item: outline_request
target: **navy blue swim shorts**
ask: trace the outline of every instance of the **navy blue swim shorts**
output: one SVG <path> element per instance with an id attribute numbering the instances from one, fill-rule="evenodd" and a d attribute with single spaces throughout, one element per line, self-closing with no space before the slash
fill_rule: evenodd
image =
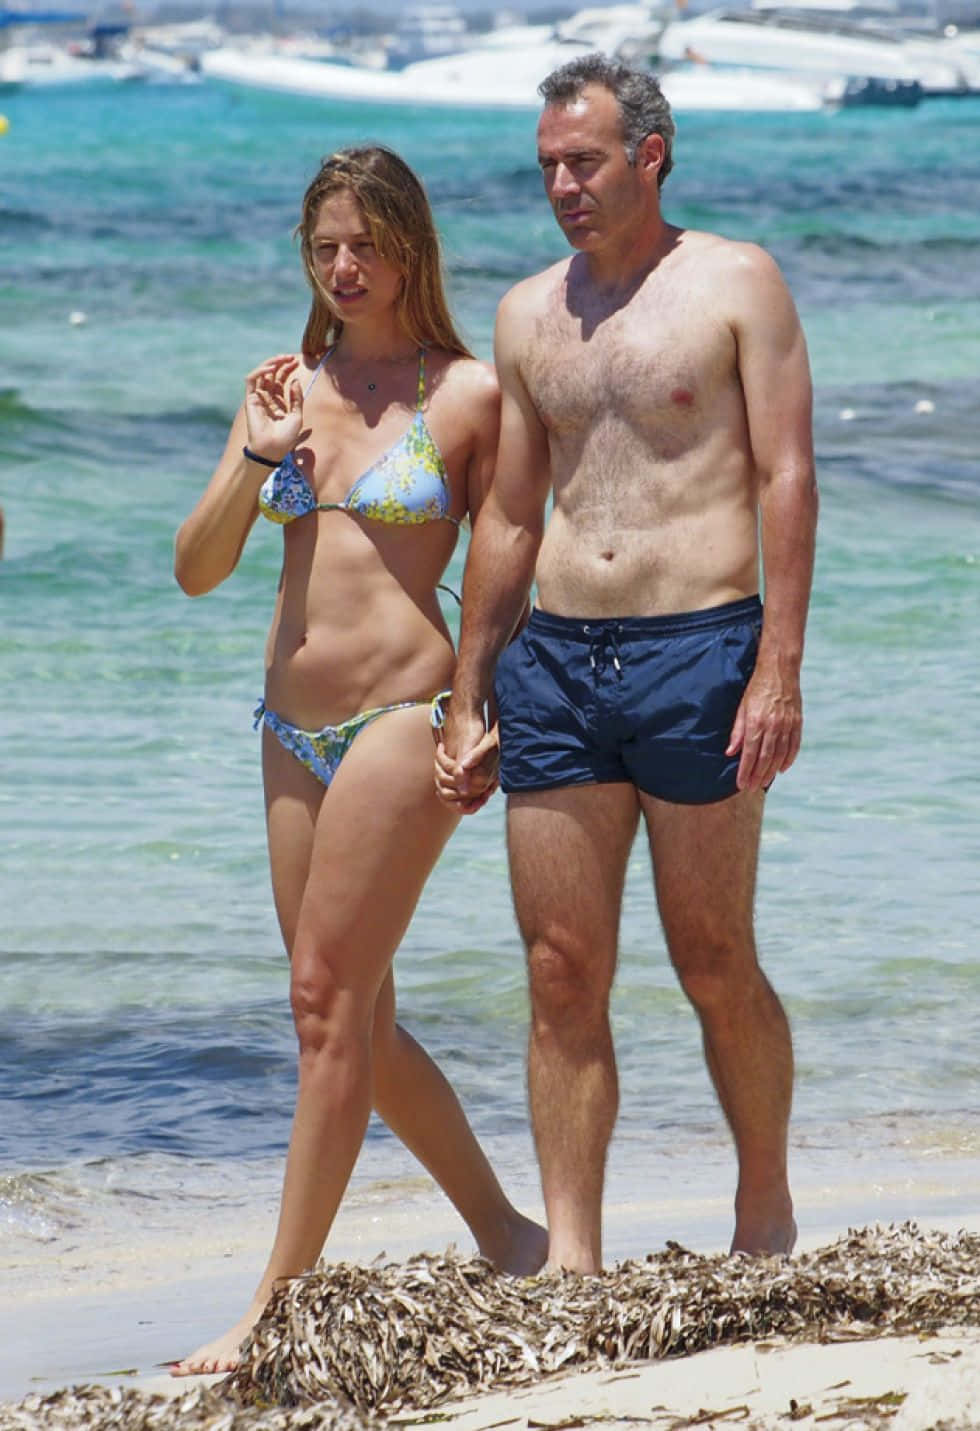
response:
<path id="1" fill-rule="evenodd" d="M 589 783 L 630 782 L 647 794 L 673 803 L 706 804 L 734 795 L 739 757 L 725 755 L 736 712 L 755 664 L 762 623 L 762 606 L 757 596 L 706 610 L 659 617 L 585 620 L 560 617 L 534 609 L 523 632 L 501 653 L 495 680 L 501 739 L 500 783 L 506 793 L 521 793 Z"/>

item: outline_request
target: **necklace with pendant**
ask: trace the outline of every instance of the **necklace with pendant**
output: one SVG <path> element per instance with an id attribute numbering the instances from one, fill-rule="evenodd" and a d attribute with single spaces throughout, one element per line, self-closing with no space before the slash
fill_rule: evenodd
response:
<path id="1" fill-rule="evenodd" d="M 366 383 L 367 391 L 374 393 L 377 389 L 377 382 L 373 380 L 368 380 Z M 400 360 L 390 360 L 393 365 L 400 366 L 404 363 L 413 362 L 415 354 L 411 358 Z"/>

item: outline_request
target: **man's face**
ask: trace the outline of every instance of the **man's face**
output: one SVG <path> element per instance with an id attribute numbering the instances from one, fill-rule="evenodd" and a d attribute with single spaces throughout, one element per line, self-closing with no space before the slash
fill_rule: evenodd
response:
<path id="1" fill-rule="evenodd" d="M 607 239 L 635 225 L 646 201 L 646 189 L 638 168 L 629 164 L 625 152 L 619 106 L 611 92 L 601 85 L 587 85 L 580 98 L 566 105 L 549 105 L 543 110 L 538 127 L 538 159 L 544 180 L 545 190 L 556 217 L 571 246 L 590 252 L 604 245 Z"/>

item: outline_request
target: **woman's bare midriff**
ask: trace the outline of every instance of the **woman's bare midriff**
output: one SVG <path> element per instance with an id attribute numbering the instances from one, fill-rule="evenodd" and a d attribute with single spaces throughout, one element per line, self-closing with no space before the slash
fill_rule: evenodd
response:
<path id="1" fill-rule="evenodd" d="M 424 700 L 450 685 L 456 656 L 435 588 L 443 567 L 446 543 L 420 527 L 376 536 L 342 528 L 331 542 L 320 532 L 314 549 L 287 549 L 286 564 L 266 649 L 266 704 L 289 721 L 309 730 L 341 722 L 364 710 L 408 700 Z M 343 513 L 314 519 L 321 524 L 355 523 Z"/>

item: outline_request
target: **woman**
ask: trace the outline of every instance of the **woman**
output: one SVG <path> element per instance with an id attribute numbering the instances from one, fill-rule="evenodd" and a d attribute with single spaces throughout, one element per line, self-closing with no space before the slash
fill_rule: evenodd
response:
<path id="1" fill-rule="evenodd" d="M 396 1022 L 391 963 L 430 871 L 459 818 L 434 795 L 430 725 L 434 699 L 451 684 L 455 655 L 436 592 L 465 516 L 475 517 L 489 482 L 497 435 L 499 396 L 491 371 L 471 357 L 453 329 L 442 287 L 437 236 L 424 190 L 404 161 L 382 147 L 341 150 L 325 161 L 305 195 L 298 233 L 313 299 L 300 354 L 270 358 L 251 373 L 226 448 L 205 493 L 177 535 L 175 572 L 189 595 L 207 593 L 233 571 L 258 512 L 283 525 L 284 559 L 266 655 L 265 697 L 259 708 L 270 864 L 276 910 L 291 963 L 291 1000 L 299 1047 L 298 1092 L 274 1247 L 250 1308 L 231 1330 L 174 1366 L 175 1375 L 231 1370 L 277 1279 L 300 1274 L 315 1264 L 347 1185 L 373 1106 L 435 1177 L 470 1226 L 481 1252 L 504 1270 L 528 1274 L 544 1263 L 546 1233 L 509 1205 L 450 1087 L 423 1049 Z"/>

